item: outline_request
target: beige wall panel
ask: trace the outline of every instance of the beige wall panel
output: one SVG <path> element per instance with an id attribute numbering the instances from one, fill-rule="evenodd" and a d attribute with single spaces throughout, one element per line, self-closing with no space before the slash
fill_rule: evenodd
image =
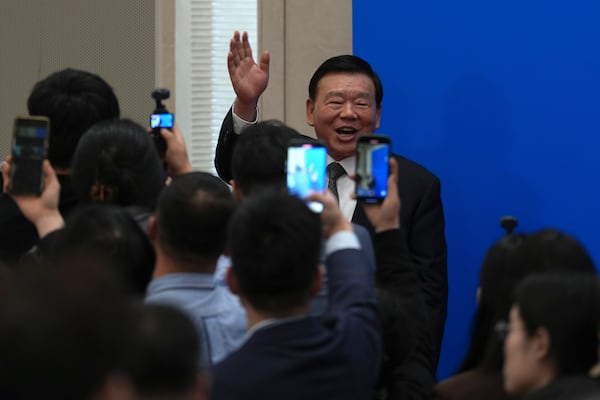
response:
<path id="1" fill-rule="evenodd" d="M 0 48 L 4 49 L 0 69 L 0 125 L 2 129 L 0 136 L 0 155 L 8 154 L 12 121 L 14 115 L 27 113 L 26 100 L 33 84 L 52 72 L 67 67 L 89 70 L 102 76 L 113 86 L 120 101 L 123 116 L 147 125 L 147 116 L 153 106 L 150 92 L 155 84 L 155 9 L 153 0 L 54 0 L 50 1 L 32 0 L 3 1 L 0 16 Z"/>
<path id="2" fill-rule="evenodd" d="M 284 120 L 287 124 L 306 134 L 315 134 L 306 123 L 305 111 L 308 83 L 313 72 L 325 59 L 338 54 L 350 54 L 352 50 L 352 0 L 259 0 L 263 7 L 259 8 L 261 32 L 260 43 L 263 48 L 271 50 L 271 64 L 277 63 L 276 69 L 271 68 L 271 79 L 269 92 L 265 94 L 262 105 L 262 117 L 267 118 L 276 118 Z M 283 54 L 276 54 L 273 49 L 279 49 Z M 283 73 L 283 79 L 278 75 Z"/>

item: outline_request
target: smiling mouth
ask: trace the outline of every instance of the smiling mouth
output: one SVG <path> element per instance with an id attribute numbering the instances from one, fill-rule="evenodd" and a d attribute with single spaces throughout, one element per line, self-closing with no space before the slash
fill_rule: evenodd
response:
<path id="1" fill-rule="evenodd" d="M 357 131 L 356 129 L 348 128 L 338 128 L 340 129 L 336 129 L 336 133 L 340 135 L 348 136 L 353 135 L 357 133 Z"/>

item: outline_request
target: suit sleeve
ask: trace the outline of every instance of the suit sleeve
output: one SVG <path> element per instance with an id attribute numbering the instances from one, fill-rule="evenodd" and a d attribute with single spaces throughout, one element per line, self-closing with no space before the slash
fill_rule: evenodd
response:
<path id="1" fill-rule="evenodd" d="M 447 310 L 448 287 L 447 278 L 447 253 L 444 232 L 444 217 L 441 199 L 439 178 L 435 178 L 427 188 L 415 212 L 409 240 L 409 245 L 420 283 L 423 300 L 427 309 L 433 334 L 435 360 L 437 364 L 443 336 Z"/>
<path id="2" fill-rule="evenodd" d="M 233 152 L 238 138 L 238 135 L 234 132 L 233 121 L 232 108 L 230 108 L 222 123 L 215 154 L 214 164 L 219 177 L 228 183 L 232 178 L 231 164 Z"/>

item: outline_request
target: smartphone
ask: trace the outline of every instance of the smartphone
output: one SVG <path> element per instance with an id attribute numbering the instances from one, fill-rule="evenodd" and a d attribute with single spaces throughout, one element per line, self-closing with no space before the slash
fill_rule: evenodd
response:
<path id="1" fill-rule="evenodd" d="M 324 192 L 326 189 L 326 175 L 327 153 L 324 144 L 316 140 L 312 141 L 305 139 L 293 139 L 288 146 L 286 168 L 288 192 L 303 199 L 313 192 Z M 315 212 L 321 212 L 323 209 L 323 204 L 316 202 L 307 202 L 308 207 Z"/>
<path id="2" fill-rule="evenodd" d="M 43 188 L 44 175 L 43 174 L 43 162 L 47 155 L 47 148 L 50 130 L 50 123 L 48 118 L 43 116 L 20 116 L 15 118 L 14 123 L 13 135 L 11 149 L 12 157 L 9 188 L 8 189 L 9 193 L 16 194 L 41 195 Z"/>
<path id="3" fill-rule="evenodd" d="M 168 111 L 163 102 L 170 97 L 170 91 L 165 88 L 156 88 L 151 92 L 151 96 L 155 101 L 155 108 L 153 112 L 150 116 L 150 126 L 152 129 L 152 134 L 155 145 L 159 155 L 163 156 L 166 152 L 167 148 L 167 144 L 160 132 L 161 128 L 171 129 L 174 124 L 174 115 Z"/>
<path id="4" fill-rule="evenodd" d="M 389 137 L 382 135 L 365 135 L 358 138 L 356 152 L 355 191 L 357 200 L 369 203 L 378 203 L 383 201 L 387 195 L 387 183 L 389 172 L 389 159 L 391 151 L 391 143 Z"/>

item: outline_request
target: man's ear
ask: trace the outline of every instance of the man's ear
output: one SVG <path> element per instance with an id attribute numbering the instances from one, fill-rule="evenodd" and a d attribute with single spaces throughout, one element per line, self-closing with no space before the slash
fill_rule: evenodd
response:
<path id="1" fill-rule="evenodd" d="M 380 103 L 377 107 L 376 116 L 376 128 L 379 128 L 380 126 L 380 121 L 382 106 Z"/>
<path id="2" fill-rule="evenodd" d="M 481 287 L 478 287 L 476 293 L 476 301 L 477 305 L 480 305 L 481 300 L 481 296 L 482 290 L 481 292 Z"/>
<path id="3" fill-rule="evenodd" d="M 232 267 L 230 266 L 227 270 L 225 276 L 226 282 L 229 289 L 233 294 L 240 295 L 239 286 Z"/>
<path id="4" fill-rule="evenodd" d="M 317 272 L 311 286 L 310 291 L 309 293 L 311 298 L 312 298 L 317 295 L 320 291 L 322 287 L 323 278 L 325 273 L 323 265 L 320 264 L 318 268 Z"/>
<path id="5" fill-rule="evenodd" d="M 309 98 L 307 98 L 306 103 L 306 112 L 307 124 L 310 126 L 314 126 L 314 102 Z"/>
<path id="6" fill-rule="evenodd" d="M 534 352 L 536 359 L 541 360 L 548 358 L 550 354 L 550 350 L 551 338 L 549 333 L 546 328 L 541 327 L 536 330 L 533 339 Z"/>
<path id="7" fill-rule="evenodd" d="M 158 233 L 157 220 L 155 215 L 152 215 L 149 219 L 148 227 L 147 229 L 147 233 L 149 237 L 152 241 L 156 241 Z"/>
<path id="8" fill-rule="evenodd" d="M 232 188 L 232 193 L 234 198 L 237 202 L 241 202 L 243 198 L 243 193 L 241 189 L 234 179 L 231 179 L 229 182 Z"/>

